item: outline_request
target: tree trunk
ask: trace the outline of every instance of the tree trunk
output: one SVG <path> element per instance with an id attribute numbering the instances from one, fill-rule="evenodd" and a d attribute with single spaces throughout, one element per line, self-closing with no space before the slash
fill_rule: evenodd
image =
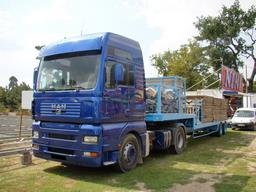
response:
<path id="1" fill-rule="evenodd" d="M 249 85 L 248 88 L 248 92 L 253 92 L 253 88 L 254 78 L 256 74 L 256 60 L 254 60 L 254 67 L 251 75 L 249 79 L 248 80 Z"/>
<path id="2" fill-rule="evenodd" d="M 248 84 L 249 82 L 248 88 L 248 92 L 250 92 L 248 93 L 253 92 L 253 80 L 252 79 L 248 79 Z"/>

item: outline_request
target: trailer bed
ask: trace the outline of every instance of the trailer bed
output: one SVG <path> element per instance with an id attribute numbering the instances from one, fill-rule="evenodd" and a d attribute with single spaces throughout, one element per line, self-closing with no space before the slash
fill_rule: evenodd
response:
<path id="1" fill-rule="evenodd" d="M 197 119 L 195 114 L 176 113 L 147 113 L 145 119 L 146 122 L 167 122 L 179 120 L 186 120 L 191 121 L 192 125 L 191 123 L 192 126 L 190 127 L 192 131 L 200 130 L 214 126 L 220 125 L 221 121 L 216 121 L 204 123 L 199 122 L 198 123 L 196 119 Z"/>
<path id="2" fill-rule="evenodd" d="M 180 120 L 185 119 L 183 120 L 190 119 L 192 120 L 195 119 L 195 115 L 193 114 L 177 113 L 147 113 L 145 119 L 146 122 L 152 122 L 167 121 Z"/>

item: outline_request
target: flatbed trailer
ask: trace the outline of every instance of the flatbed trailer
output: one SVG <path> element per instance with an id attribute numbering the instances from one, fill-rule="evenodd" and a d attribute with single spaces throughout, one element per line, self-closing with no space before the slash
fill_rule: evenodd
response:
<path id="1" fill-rule="evenodd" d="M 156 147 L 159 149 L 167 149 L 172 148 L 172 153 L 181 153 L 185 149 L 186 145 L 186 135 L 190 135 L 192 139 L 207 136 L 213 134 L 217 136 L 220 136 L 226 133 L 227 125 L 225 121 L 215 121 L 211 122 L 203 123 L 203 109 L 202 111 L 203 100 L 201 99 L 194 102 L 196 104 L 192 109 L 188 110 L 186 103 L 186 82 L 183 78 L 175 76 L 171 76 L 167 77 L 153 78 L 146 79 L 146 87 L 151 89 L 155 88 L 156 96 L 156 101 L 155 112 L 146 112 L 145 120 L 147 124 L 147 128 L 152 134 L 163 135 L 170 130 L 171 136 L 168 135 L 163 141 L 162 137 L 159 141 L 156 137 L 152 137 L 154 143 L 166 143 L 166 139 L 168 144 L 161 147 Z M 161 99 L 163 98 L 161 94 L 166 91 L 170 91 L 172 94 L 174 102 L 176 106 L 176 112 L 162 112 L 161 107 Z M 155 147 L 150 147 L 153 149 Z M 150 140 L 149 143 L 152 143 Z"/>
<path id="2" fill-rule="evenodd" d="M 196 138 L 213 134 L 219 137 L 226 132 L 226 121 L 216 121 L 203 123 L 202 100 L 198 100 L 192 107 L 187 108 L 186 102 L 186 82 L 184 78 L 175 76 L 155 78 L 149 78 L 145 80 L 142 53 L 138 42 L 113 33 L 100 33 L 73 38 L 53 43 L 42 48 L 39 55 L 40 63 L 34 72 L 34 99 L 32 103 L 33 129 L 32 147 L 35 156 L 46 159 L 61 162 L 66 165 L 72 164 L 90 167 L 97 167 L 111 165 L 115 165 L 120 171 L 125 172 L 135 168 L 138 163 L 142 163 L 144 158 L 149 155 L 151 150 L 166 150 L 178 154 L 185 150 L 187 143 L 187 135 Z"/>

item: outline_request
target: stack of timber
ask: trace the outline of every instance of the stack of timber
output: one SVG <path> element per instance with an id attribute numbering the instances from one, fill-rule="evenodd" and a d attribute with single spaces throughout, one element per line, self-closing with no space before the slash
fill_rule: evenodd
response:
<path id="1" fill-rule="evenodd" d="M 198 119 L 204 123 L 216 121 L 220 121 L 227 120 L 228 116 L 227 118 L 228 101 L 226 99 L 216 98 L 208 96 L 187 96 L 187 112 L 189 113 L 193 113 L 193 112 L 198 114 L 199 118 L 202 116 L 202 119 Z M 202 106 L 202 111 L 200 111 L 200 103 Z"/>
<path id="2" fill-rule="evenodd" d="M 173 92 L 169 90 L 161 90 L 161 113 L 177 113 L 178 111 L 178 99 L 174 92 Z M 152 113 L 156 113 L 157 111 L 157 91 L 153 87 L 150 87 L 146 88 L 146 112 Z"/>

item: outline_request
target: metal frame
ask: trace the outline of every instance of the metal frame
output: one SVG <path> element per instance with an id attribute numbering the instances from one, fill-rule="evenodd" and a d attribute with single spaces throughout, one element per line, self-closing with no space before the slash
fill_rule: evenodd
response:
<path id="1" fill-rule="evenodd" d="M 186 87 L 186 83 L 185 79 L 182 78 L 177 76 L 167 76 L 169 77 L 151 78 L 147 78 L 146 81 L 147 82 L 147 80 L 150 81 L 160 81 L 160 83 L 151 83 L 146 83 L 146 87 L 155 87 L 157 90 L 157 114 L 161 114 L 161 89 L 162 87 L 166 87 L 166 89 L 173 89 L 178 99 L 177 105 L 178 109 L 178 113 L 183 113 L 182 102 L 184 102 L 184 110 L 186 113 L 186 95 L 185 97 L 186 91 L 185 92 Z M 173 84 L 169 85 L 165 84 L 164 80 L 167 79 L 173 80 Z M 177 82 L 178 80 L 183 81 L 183 87 L 181 86 L 177 86 Z M 181 96 L 184 96 L 184 99 L 182 100 L 183 97 Z"/>
<path id="2" fill-rule="evenodd" d="M 187 113 L 186 98 L 186 80 L 182 78 L 174 76 L 169 76 L 171 77 L 150 78 L 147 80 L 151 81 L 155 81 L 153 80 L 159 81 L 159 83 L 146 83 L 146 87 L 155 87 L 157 90 L 157 109 L 156 113 L 147 113 L 145 117 L 146 122 L 152 122 L 175 121 L 179 120 L 184 121 L 188 121 L 188 124 L 192 126 L 187 128 L 190 129 L 192 134 L 192 138 L 197 138 L 209 135 L 218 132 L 220 127 L 221 121 L 211 122 L 207 123 L 203 123 L 203 112 L 202 107 L 203 103 L 203 99 L 197 100 L 195 102 L 194 111 L 195 109 L 194 113 L 190 114 Z M 173 89 L 178 98 L 178 113 L 161 113 L 161 87 L 166 86 L 168 90 L 169 89 Z M 173 84 L 172 85 L 168 85 L 164 84 L 164 79 L 170 79 L 174 80 Z M 177 80 L 182 80 L 183 82 L 183 87 L 178 87 L 177 84 Z M 202 132 L 201 134 L 195 134 L 199 131 L 203 131 Z M 184 106 L 182 106 L 182 101 L 184 104 Z"/>

